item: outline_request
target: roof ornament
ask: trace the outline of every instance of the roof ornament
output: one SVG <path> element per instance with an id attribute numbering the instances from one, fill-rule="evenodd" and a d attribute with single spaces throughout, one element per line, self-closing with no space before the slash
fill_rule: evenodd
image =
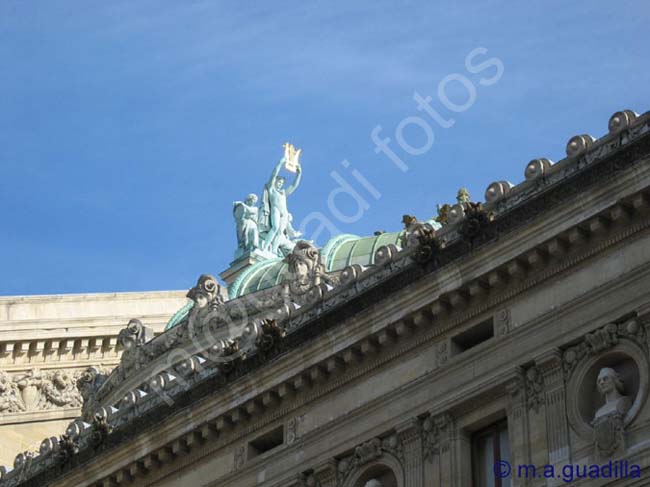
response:
<path id="1" fill-rule="evenodd" d="M 404 226 L 404 230 L 400 237 L 400 244 L 402 248 L 418 247 L 418 250 L 414 257 L 416 261 L 423 264 L 430 260 L 441 249 L 441 243 L 435 236 L 437 228 L 430 222 L 425 222 L 419 221 L 414 215 L 404 215 L 402 219 Z"/>
<path id="2" fill-rule="evenodd" d="M 238 245 L 235 255 L 236 260 L 248 257 L 252 255 L 262 259 L 271 259 L 289 256 L 301 234 L 293 228 L 293 216 L 288 210 L 287 199 L 299 186 L 302 175 L 302 168 L 300 162 L 301 150 L 287 142 L 283 145 L 284 149 L 284 155 L 276 165 L 262 192 L 261 207 L 257 206 L 258 198 L 256 194 L 250 193 L 244 201 L 237 201 L 233 203 L 233 214 L 236 225 Z M 287 171 L 296 175 L 292 184 L 285 188 L 286 178 L 279 173 L 283 167 Z"/>
<path id="3" fill-rule="evenodd" d="M 466 188 L 462 187 L 458 191 L 456 199 L 458 204 L 453 205 L 445 204 L 441 206 L 437 205 L 438 216 L 434 220 L 442 225 L 450 223 L 454 223 L 460 220 L 464 215 L 464 211 L 463 206 L 470 202 L 470 194 Z"/>
<path id="4" fill-rule="evenodd" d="M 301 305 L 309 302 L 318 300 L 324 293 L 328 286 L 333 286 L 336 284 L 332 277 L 327 275 L 326 269 L 321 257 L 319 250 L 310 242 L 302 240 L 297 242 L 292 252 L 283 259 L 288 266 L 288 273 L 285 277 L 283 283 L 284 295 L 292 301 Z"/>

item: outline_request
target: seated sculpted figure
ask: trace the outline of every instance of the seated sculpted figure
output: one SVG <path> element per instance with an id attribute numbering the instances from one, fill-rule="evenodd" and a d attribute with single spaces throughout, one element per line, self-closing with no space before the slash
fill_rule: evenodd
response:
<path id="1" fill-rule="evenodd" d="M 624 385 L 622 379 L 614 369 L 606 367 L 600 370 L 597 380 L 597 387 L 599 391 L 605 398 L 605 403 L 602 407 L 598 409 L 595 415 L 595 419 L 614 413 L 625 415 L 631 406 L 631 401 L 629 397 L 623 394 L 624 390 Z"/>
<path id="2" fill-rule="evenodd" d="M 257 195 L 253 194 L 249 194 L 244 202 L 238 201 L 233 204 L 233 213 L 237 226 L 237 230 L 238 248 L 236 252 L 235 258 L 239 257 L 245 253 L 259 248 L 258 213 L 258 209 L 256 205 L 258 200 Z"/>

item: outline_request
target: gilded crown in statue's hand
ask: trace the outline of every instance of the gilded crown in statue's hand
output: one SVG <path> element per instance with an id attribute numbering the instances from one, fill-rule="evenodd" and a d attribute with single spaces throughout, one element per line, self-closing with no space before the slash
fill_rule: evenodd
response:
<path id="1" fill-rule="evenodd" d="M 286 170 L 296 173 L 300 166 L 300 160 L 301 149 L 297 149 L 291 144 L 287 142 L 283 146 L 285 150 L 284 154 L 285 166 Z"/>

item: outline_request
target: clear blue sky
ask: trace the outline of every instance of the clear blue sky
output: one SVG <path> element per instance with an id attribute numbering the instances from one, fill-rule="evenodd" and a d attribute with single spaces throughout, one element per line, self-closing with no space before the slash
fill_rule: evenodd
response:
<path id="1" fill-rule="evenodd" d="M 342 232 L 364 235 L 377 230 L 398 230 L 404 212 L 424 218 L 434 215 L 436 204 L 452 201 L 459 186 L 467 186 L 475 199 L 482 200 L 486 186 L 497 179 L 520 183 L 526 163 L 537 156 L 561 160 L 567 139 L 579 133 L 605 134 L 609 116 L 618 109 L 650 110 L 650 65 L 648 58 L 650 6 L 646 1 L 533 2 L 385 1 L 336 2 L 88 1 L 27 2 L 2 0 L 0 10 L 0 295 L 188 289 L 202 272 L 216 275 L 230 264 L 236 243 L 231 204 L 251 192 L 260 193 L 287 140 L 303 148 L 303 183 L 289 201 L 297 224 L 318 211 Z M 408 170 L 403 171 L 383 153 L 377 153 L 370 135 L 376 126 Z M 456 119 L 452 127 L 444 128 L 416 106 L 413 93 L 432 97 L 431 106 L 445 120 Z M 357 200 L 337 189 L 336 175 L 358 192 Z M 400 137 L 423 154 L 407 153 L 395 139 Z M 355 168 L 372 187 L 370 192 L 351 172 Z M 432 130 L 429 134 L 410 117 L 421 117 Z M 487 49 L 475 54 L 466 67 L 466 57 L 477 48 Z M 316 241 L 322 245 L 329 233 L 324 230 Z M 358 213 L 359 197 L 369 204 Z M 444 79 L 444 102 L 437 90 Z M 306 234 L 313 234 L 317 223 L 313 221 Z"/>

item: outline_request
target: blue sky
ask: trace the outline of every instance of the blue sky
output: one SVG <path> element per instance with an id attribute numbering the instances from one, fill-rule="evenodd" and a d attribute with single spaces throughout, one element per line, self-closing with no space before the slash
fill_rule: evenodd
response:
<path id="1" fill-rule="evenodd" d="M 298 225 L 316 212 L 337 231 L 365 235 L 377 230 L 398 230 L 404 212 L 424 218 L 435 214 L 436 204 L 452 201 L 458 188 L 465 185 L 478 201 L 492 180 L 522 181 L 525 164 L 536 156 L 561 160 L 567 140 L 580 132 L 603 136 L 611 113 L 628 108 L 642 113 L 650 109 L 648 56 L 650 4 L 643 1 L 603 2 L 409 1 L 309 2 L 87 1 L 33 2 L 1 0 L 0 15 L 0 295 L 188 289 L 202 272 L 216 275 L 230 264 L 236 243 L 231 204 L 251 192 L 260 193 L 287 140 L 303 148 L 303 182 L 288 203 Z M 370 135 L 376 126 L 408 170 L 404 172 L 382 152 L 377 153 Z M 432 97 L 431 107 L 453 125 L 445 129 L 417 107 L 413 93 Z M 337 190 L 341 179 L 351 186 L 357 196 Z M 465 58 L 479 47 L 469 66 L 487 65 L 469 72 Z M 412 122 L 414 116 L 427 122 L 430 132 Z M 312 237 L 318 224 L 313 218 L 305 232 Z M 422 151 L 407 153 L 397 139 Z M 322 231 L 316 241 L 322 245 L 330 232 Z"/>

